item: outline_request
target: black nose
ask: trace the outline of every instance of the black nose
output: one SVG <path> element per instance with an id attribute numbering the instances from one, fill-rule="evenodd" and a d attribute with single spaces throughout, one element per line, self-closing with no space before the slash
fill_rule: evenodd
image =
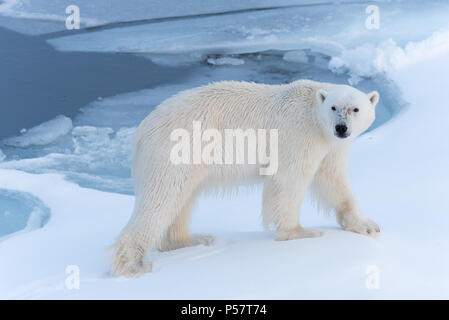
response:
<path id="1" fill-rule="evenodd" d="M 335 129 L 338 134 L 342 136 L 346 133 L 348 128 L 347 127 L 347 126 L 343 124 L 340 124 L 335 126 Z"/>

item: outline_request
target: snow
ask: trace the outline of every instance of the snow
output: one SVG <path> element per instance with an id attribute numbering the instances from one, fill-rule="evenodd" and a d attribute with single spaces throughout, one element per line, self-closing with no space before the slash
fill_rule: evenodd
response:
<path id="1" fill-rule="evenodd" d="M 27 130 L 22 130 L 22 134 L 18 136 L 4 139 L 3 143 L 8 146 L 12 146 L 16 147 L 25 148 L 32 146 L 40 146 L 47 145 L 55 141 L 59 138 L 65 135 L 72 130 L 72 121 L 70 118 L 60 115 L 51 120 L 45 122 Z"/>
<path id="2" fill-rule="evenodd" d="M 434 32 L 430 37 L 422 41 L 407 43 L 404 49 L 398 46 L 391 38 L 381 43 L 379 47 L 376 47 L 372 44 L 365 44 L 350 50 L 344 50 L 340 56 L 334 56 L 329 63 L 329 68 L 335 72 L 347 72 L 351 75 L 349 82 L 353 85 L 359 82 L 362 77 L 369 77 L 392 70 L 400 69 L 419 61 L 431 59 L 445 53 L 449 53 L 449 30 Z"/>
<path id="3" fill-rule="evenodd" d="M 114 25 L 61 37 L 59 33 L 49 42 L 60 50 L 122 52 L 139 53 L 159 63 L 201 65 L 184 81 L 97 100 L 83 107 L 74 119 L 58 117 L 4 141 L 0 153 L 0 226 L 10 227 L 0 241 L 0 271 L 0 298 L 67 299 L 132 298 L 163 299 L 328 299 L 449 298 L 448 186 L 449 140 L 445 138 L 449 127 L 448 90 L 443 89 L 449 82 L 448 3 L 439 1 L 377 2 L 381 11 L 381 29 L 368 31 L 364 26 L 366 4 L 351 3 L 341 6 L 311 1 L 305 5 L 269 10 L 173 19 L 132 24 Z M 363 212 L 380 225 L 383 233 L 376 239 L 340 230 L 332 216 L 317 214 L 313 203 L 306 201 L 302 208 L 301 219 L 303 226 L 327 231 L 323 238 L 276 242 L 272 231 L 264 231 L 261 226 L 261 186 L 239 187 L 237 195 L 219 198 L 202 194 L 194 212 L 192 227 L 193 233 L 207 233 L 216 236 L 215 245 L 191 247 L 164 253 L 150 252 L 146 258 L 155 261 L 153 272 L 135 279 L 109 278 L 109 248 L 129 218 L 134 202 L 129 169 L 132 135 L 139 121 L 161 101 L 179 90 L 223 79 L 279 83 L 295 80 L 299 76 L 323 81 L 348 82 L 367 92 L 375 88 L 382 93 L 375 126 L 355 142 L 350 155 L 349 172 Z M 255 8 L 278 5 L 273 1 L 210 1 L 210 7 L 188 0 L 173 6 L 166 1 L 135 1 L 132 6 L 110 6 L 106 2 L 72 1 L 68 4 L 80 4 L 82 16 L 96 24 Z M 61 30 L 66 1 L 30 1 L 8 0 L 0 4 L 0 23 L 15 26 L 10 19 L 31 20 L 19 28 L 23 32 Z M 80 269 L 80 288 L 70 290 L 66 285 L 68 265 Z M 373 272 L 378 272 L 379 289 L 367 285 Z M 51 28 L 36 28 L 37 18 L 46 20 Z M 288 6 L 298 2 L 282 0 L 278 6 Z M 20 216 L 20 222 L 14 226 L 8 219 Z"/>

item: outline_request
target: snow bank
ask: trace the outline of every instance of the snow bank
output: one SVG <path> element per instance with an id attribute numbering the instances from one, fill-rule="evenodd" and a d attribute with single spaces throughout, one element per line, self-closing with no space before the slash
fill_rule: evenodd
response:
<path id="1" fill-rule="evenodd" d="M 329 68 L 337 73 L 348 72 L 351 76 L 349 80 L 351 84 L 356 84 L 364 77 L 370 77 L 385 73 L 392 70 L 398 70 L 417 62 L 432 59 L 438 56 L 449 52 L 449 30 L 434 32 L 430 37 L 422 41 L 416 42 L 408 42 L 403 49 L 394 42 L 391 38 L 383 42 L 377 47 L 372 44 L 364 44 L 356 48 L 343 51 L 341 55 L 332 58 L 329 63 Z"/>
<path id="2" fill-rule="evenodd" d="M 27 130 L 23 130 L 23 132 L 19 136 L 8 138 L 3 139 L 3 143 L 8 146 L 18 147 L 23 148 L 27 148 L 31 146 L 40 146 L 47 145 L 53 142 L 59 138 L 67 134 L 71 131 L 72 127 L 72 121 L 70 118 L 60 115 L 53 119 L 40 124 Z"/>

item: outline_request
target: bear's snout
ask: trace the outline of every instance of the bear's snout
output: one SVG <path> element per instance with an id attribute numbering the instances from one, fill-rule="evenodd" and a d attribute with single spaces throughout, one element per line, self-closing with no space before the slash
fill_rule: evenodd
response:
<path id="1" fill-rule="evenodd" d="M 345 138 L 349 136 L 348 131 L 348 129 L 346 125 L 344 124 L 339 124 L 335 126 L 335 128 L 336 136 L 340 138 Z"/>

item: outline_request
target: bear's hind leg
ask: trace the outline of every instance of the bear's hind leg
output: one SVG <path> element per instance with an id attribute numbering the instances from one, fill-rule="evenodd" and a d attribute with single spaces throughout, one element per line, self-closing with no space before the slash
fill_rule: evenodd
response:
<path id="1" fill-rule="evenodd" d="M 116 276 L 122 275 L 129 276 L 136 276 L 151 271 L 151 262 L 144 262 L 143 259 L 148 248 L 154 249 L 159 248 L 165 236 L 181 211 L 197 188 L 203 176 L 201 172 L 185 170 L 186 171 L 178 171 L 166 176 L 172 176 L 174 179 L 158 181 L 141 188 L 136 188 L 136 200 L 134 212 L 128 224 L 124 229 L 114 247 L 115 251 L 114 260 L 112 268 L 112 274 Z M 150 177 L 148 181 L 157 181 Z"/>
<path id="2" fill-rule="evenodd" d="M 148 249 L 156 247 L 161 240 L 166 231 L 175 218 L 175 212 L 172 208 L 163 210 L 156 210 L 144 207 L 136 204 L 135 211 L 131 219 L 120 235 L 114 246 L 114 259 L 112 267 L 112 275 L 117 276 L 121 276 L 134 277 L 152 271 L 152 263 L 143 260 Z"/>
<path id="3" fill-rule="evenodd" d="M 190 234 L 189 227 L 191 215 L 194 206 L 196 201 L 199 194 L 199 189 L 196 190 L 188 200 L 177 216 L 173 223 L 169 228 L 164 238 L 161 242 L 159 249 L 161 251 L 167 251 L 192 246 L 203 244 L 205 245 L 209 245 L 213 244 L 214 240 L 213 236 L 203 235 L 194 235 Z"/>
<path id="4" fill-rule="evenodd" d="M 133 277 L 138 276 L 144 273 L 152 271 L 152 263 L 143 261 L 148 245 L 149 241 L 147 238 L 140 233 L 136 234 L 135 232 L 135 228 L 130 221 L 120 234 L 119 238 L 113 246 L 114 253 L 111 272 L 111 276 L 120 276 Z"/>

